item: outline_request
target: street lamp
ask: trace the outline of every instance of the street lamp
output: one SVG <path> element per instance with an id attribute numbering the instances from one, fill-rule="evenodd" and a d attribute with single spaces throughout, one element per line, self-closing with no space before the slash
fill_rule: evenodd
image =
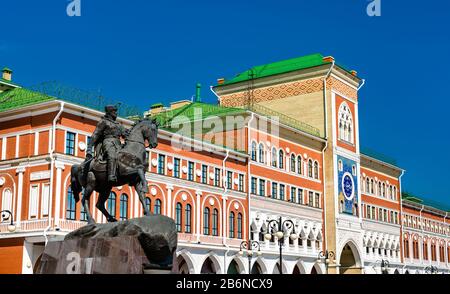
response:
<path id="1" fill-rule="evenodd" d="M 376 264 L 380 262 L 381 272 L 383 274 L 388 274 L 388 269 L 390 265 L 388 260 L 381 259 L 383 260 L 379 261 L 376 261 Z"/>
<path id="2" fill-rule="evenodd" d="M 16 227 L 13 221 L 13 216 L 11 212 L 12 211 L 6 210 L 2 210 L 4 211 L 0 211 L 1 215 L 1 222 L 2 222 L 10 220 L 10 223 L 7 228 L 9 232 L 13 233 L 16 229 Z"/>
<path id="3" fill-rule="evenodd" d="M 438 274 L 438 270 L 437 267 L 433 266 L 429 266 L 425 268 L 425 272 L 428 274 Z"/>
<path id="4" fill-rule="evenodd" d="M 325 265 L 326 270 L 326 274 L 328 274 L 328 269 L 330 262 L 331 264 L 331 259 L 335 257 L 335 253 L 332 251 L 325 250 L 327 251 L 323 251 L 319 252 L 317 262 L 323 262 Z"/>
<path id="5" fill-rule="evenodd" d="M 268 228 L 267 232 L 264 237 L 267 241 L 271 240 L 272 236 L 276 237 L 278 241 L 280 254 L 279 257 L 279 271 L 282 275 L 282 250 L 284 243 L 284 236 L 287 235 L 287 232 L 292 229 L 292 233 L 289 236 L 291 240 L 295 241 L 299 236 L 295 233 L 295 223 L 291 220 L 282 220 L 282 217 L 277 220 L 276 219 L 268 221 Z"/>
<path id="6" fill-rule="evenodd" d="M 250 275 L 251 271 L 251 262 L 254 252 L 254 251 L 258 251 L 256 253 L 259 257 L 262 253 L 260 249 L 260 243 L 257 241 L 242 241 L 240 245 L 240 249 L 239 254 L 242 256 L 244 253 L 245 248 L 247 251 L 248 262 L 249 268 L 248 272 Z"/>

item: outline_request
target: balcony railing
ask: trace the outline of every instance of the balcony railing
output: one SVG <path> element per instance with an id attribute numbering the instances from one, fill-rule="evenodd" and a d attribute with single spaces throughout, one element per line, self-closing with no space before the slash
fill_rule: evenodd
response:
<path id="1" fill-rule="evenodd" d="M 38 220 L 32 220 L 22 221 L 15 224 L 15 229 L 14 233 L 29 232 L 35 232 L 44 231 L 49 225 L 48 219 L 40 219 Z M 50 224 L 52 231 L 57 227 L 61 231 L 65 232 L 69 232 L 80 228 L 86 225 L 87 222 L 76 221 L 72 220 L 64 220 L 66 219 L 59 220 L 57 224 L 55 224 L 54 219 L 51 219 Z M 0 233 L 10 233 L 9 228 L 9 223 L 2 223 L 0 226 Z"/>
<path id="2" fill-rule="evenodd" d="M 278 117 L 280 122 L 284 124 L 312 135 L 315 136 L 320 137 L 320 131 L 319 129 L 298 120 L 284 114 L 258 104 L 253 104 L 246 107 L 246 108 L 251 111 L 267 116 Z"/>

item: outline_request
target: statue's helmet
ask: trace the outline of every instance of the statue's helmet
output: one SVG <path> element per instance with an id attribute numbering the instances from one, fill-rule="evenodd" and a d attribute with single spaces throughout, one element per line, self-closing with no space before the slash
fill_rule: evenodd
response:
<path id="1" fill-rule="evenodd" d="M 117 106 L 113 105 L 109 105 L 105 107 L 105 111 L 106 113 L 117 112 L 118 110 Z"/>

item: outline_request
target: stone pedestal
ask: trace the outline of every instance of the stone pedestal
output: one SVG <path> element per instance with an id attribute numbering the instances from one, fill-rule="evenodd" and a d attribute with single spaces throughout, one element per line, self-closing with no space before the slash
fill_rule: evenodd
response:
<path id="1" fill-rule="evenodd" d="M 52 242 L 47 244 L 37 270 L 37 274 L 132 274 L 177 272 L 175 255 L 177 243 L 177 233 L 174 221 L 168 217 L 157 215 L 153 215 L 122 222 L 103 224 L 88 225 L 67 235 L 64 241 Z"/>

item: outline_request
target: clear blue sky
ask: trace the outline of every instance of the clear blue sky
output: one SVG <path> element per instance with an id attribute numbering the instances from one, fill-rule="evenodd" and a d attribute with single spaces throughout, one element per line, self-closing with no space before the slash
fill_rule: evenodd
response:
<path id="1" fill-rule="evenodd" d="M 208 88 L 220 77 L 230 77 L 252 66 L 314 53 L 334 56 L 339 63 L 356 70 L 367 82 L 359 96 L 360 137 L 362 144 L 395 158 L 407 172 L 403 180 L 404 188 L 421 196 L 450 204 L 450 192 L 447 187 L 450 177 L 449 87 L 450 83 L 450 2 L 431 0 L 425 2 L 382 0 L 381 17 L 369 17 L 366 13 L 367 0 L 263 1 L 242 0 L 238 1 L 176 1 L 136 0 L 130 1 L 82 0 L 81 17 L 70 18 L 66 14 L 67 0 L 15 1 L 0 0 L 0 66 L 8 66 L 14 70 L 14 80 L 26 86 L 46 81 L 55 80 L 87 90 L 101 89 L 106 96 L 146 108 L 156 102 L 167 102 L 179 99 L 188 99 L 195 93 L 195 82 L 204 84 L 203 95 L 205 101 L 216 102 Z"/>

